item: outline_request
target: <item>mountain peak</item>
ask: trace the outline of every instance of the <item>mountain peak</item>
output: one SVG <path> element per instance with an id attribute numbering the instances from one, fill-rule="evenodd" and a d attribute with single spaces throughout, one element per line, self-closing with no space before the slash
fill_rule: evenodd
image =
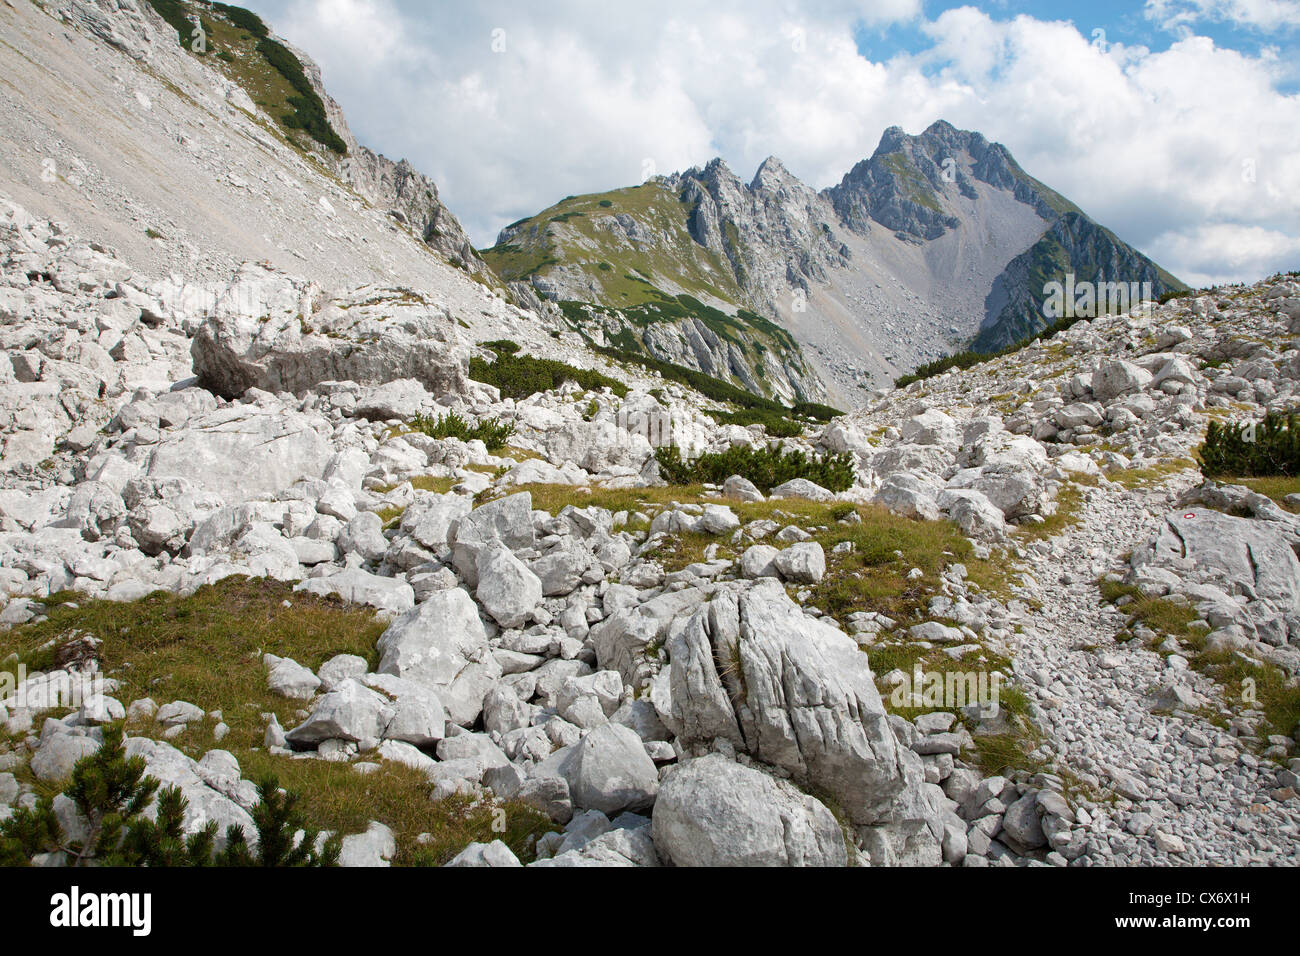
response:
<path id="1" fill-rule="evenodd" d="M 771 154 L 760 164 L 750 185 L 751 190 L 769 189 L 793 183 L 801 183 L 787 168 L 777 156 Z"/>

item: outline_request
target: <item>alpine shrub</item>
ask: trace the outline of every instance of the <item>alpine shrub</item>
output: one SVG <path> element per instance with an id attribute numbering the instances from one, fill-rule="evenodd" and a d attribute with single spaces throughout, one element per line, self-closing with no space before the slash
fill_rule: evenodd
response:
<path id="1" fill-rule="evenodd" d="M 496 361 L 489 362 L 471 356 L 469 372 L 471 379 L 497 387 L 502 396 L 517 399 L 526 398 L 533 394 L 554 389 L 571 379 L 585 390 L 595 390 L 606 387 L 620 397 L 626 396 L 629 388 L 624 384 L 593 370 L 578 369 L 560 361 L 498 351 Z"/>
<path id="2" fill-rule="evenodd" d="M 24 866 L 39 854 L 61 853 L 69 866 L 336 866 L 342 842 L 334 835 L 317 850 L 318 834 L 296 808 L 297 795 L 280 793 L 274 777 L 259 783 L 260 803 L 251 811 L 258 834 L 258 849 L 250 850 L 243 830 L 234 824 L 226 829 L 226 849 L 217 852 L 218 825 L 214 820 L 189 836 L 183 832 L 187 801 L 178 787 L 161 788 L 158 780 L 145 774 L 145 761 L 139 756 L 127 757 L 121 724 L 105 726 L 100 748 L 77 761 L 63 792 L 75 809 L 79 825 L 77 835 L 67 834 L 47 795 L 33 807 L 20 807 L 0 824 L 0 866 Z M 157 795 L 157 808 L 153 820 L 143 814 Z"/>
<path id="3" fill-rule="evenodd" d="M 212 6 L 214 10 L 222 15 L 236 27 L 259 39 L 266 38 L 269 34 L 268 28 L 258 15 L 247 9 L 222 3 L 214 2 Z"/>
<path id="4" fill-rule="evenodd" d="M 340 155 L 346 153 L 346 145 L 329 124 L 322 101 L 308 79 L 298 58 L 287 48 L 275 40 L 264 36 L 257 42 L 256 49 L 270 65 L 286 79 L 297 94 L 288 98 L 289 105 L 294 108 L 294 112 L 283 116 L 282 121 L 286 127 L 301 129 L 318 142 Z"/>
<path id="5" fill-rule="evenodd" d="M 490 451 L 504 447 L 514 431 L 514 424 L 494 418 L 484 419 L 472 425 L 453 411 L 437 418 L 420 415 L 413 419 L 409 424 L 412 429 L 434 438 L 456 438 L 467 442 L 477 439 L 482 441 Z"/>
<path id="6" fill-rule="evenodd" d="M 851 488 L 855 476 L 852 456 L 845 454 L 811 457 L 800 450 L 785 451 L 781 448 L 768 446 L 757 448 L 746 445 L 736 445 L 724 452 L 703 454 L 692 460 L 684 459 L 676 446 L 662 447 L 655 452 L 661 476 L 671 484 L 721 483 L 734 474 L 749 480 L 766 494 L 774 487 L 796 478 L 805 478 L 835 493 Z"/>
<path id="7" fill-rule="evenodd" d="M 1280 476 L 1300 476 L 1300 432 L 1297 428 L 1297 415 L 1293 412 L 1285 416 L 1271 412 L 1259 423 L 1222 424 L 1212 421 L 1208 426 L 1205 441 L 1200 450 L 1201 470 L 1206 477 L 1238 476 L 1249 477 Z"/>

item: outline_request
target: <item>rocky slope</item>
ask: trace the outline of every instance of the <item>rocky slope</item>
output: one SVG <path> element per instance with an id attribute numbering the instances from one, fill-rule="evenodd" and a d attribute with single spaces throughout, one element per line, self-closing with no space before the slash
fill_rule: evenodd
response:
<path id="1" fill-rule="evenodd" d="M 811 455 L 846 455 L 853 479 L 837 494 L 801 478 L 761 489 L 737 475 L 718 485 L 665 486 L 653 447 L 671 442 L 694 454 L 768 445 L 763 427 L 719 424 L 708 399 L 673 381 L 593 355 L 549 312 L 521 311 L 404 232 L 375 233 L 344 276 L 230 261 L 222 244 L 186 273 L 149 245 L 139 263 L 109 242 L 127 220 L 110 216 L 86 232 L 13 198 L 0 207 L 0 820 L 64 778 L 113 721 L 126 720 L 129 751 L 188 798 L 187 830 L 211 820 L 248 828 L 262 772 L 295 778 L 313 822 L 343 832 L 345 865 L 446 861 L 458 865 L 1069 865 L 1294 863 L 1299 842 L 1300 507 L 1283 489 L 1202 482 L 1190 458 L 1211 420 L 1248 420 L 1295 406 L 1300 388 L 1300 285 L 1293 276 L 1088 322 L 969 370 L 920 381 L 783 443 Z M 480 381 L 481 342 L 508 337 L 527 353 L 603 370 L 620 386 L 585 391 L 572 381 L 515 399 Z M 291 164 L 292 148 L 246 145 L 242 116 L 175 106 L 175 115 L 133 117 L 137 137 L 191 123 L 219 154 Z M 68 35 L 110 75 L 137 76 L 138 61 L 74 25 Z M 436 434 L 454 412 L 465 426 L 509 426 L 499 445 Z M 998 692 L 931 694 L 920 674 L 957 678 Z M 492 823 L 450 845 L 443 830 L 477 812 Z M 401 287 L 366 274 L 411 263 L 420 267 Z M 359 227 L 385 215 L 360 202 L 345 215 Z M 65 828 L 83 825 L 66 798 L 54 806 Z M 304 189 L 333 181 L 303 163 Z M 35 42 L 45 21 L 18 20 Z"/>
<path id="2" fill-rule="evenodd" d="M 576 330 L 598 346 L 613 347 L 687 367 L 784 402 L 824 400 L 824 387 L 788 331 L 744 306 L 751 305 L 736 274 L 740 264 L 734 224 L 723 229 L 714 201 L 695 179 L 688 188 L 676 178 L 600 195 L 569 198 L 529 220 L 507 227 L 484 257 L 521 300 L 531 301 L 538 310 L 555 301 Z M 718 182 L 741 189 L 719 160 L 708 168 Z"/>
<path id="3" fill-rule="evenodd" d="M 300 703 L 292 725 L 242 726 L 235 701 L 119 699 L 132 680 L 119 662 L 79 658 L 16 689 L 3 703 L 11 800 L 35 799 L 25 779 L 56 780 L 94 743 L 101 722 L 130 713 L 134 752 L 191 799 L 192 821 L 244 822 L 254 793 L 219 740 L 230 733 L 264 737 L 268 754 L 418 770 L 438 800 L 463 792 L 533 807 L 562 831 L 519 848 L 542 862 L 573 865 L 1275 862 L 1291 859 L 1300 811 L 1294 788 L 1300 518 L 1248 489 L 1201 485 L 1186 460 L 1208 418 L 1290 406 L 1300 384 L 1290 313 L 1300 314 L 1293 281 L 1094 322 L 961 375 L 926 380 L 792 444 L 852 455 L 855 486 L 839 495 L 798 480 L 763 494 L 739 478 L 720 488 L 657 489 L 651 446 L 634 422 L 666 414 L 680 444 L 703 450 L 763 442 L 761 429 L 713 425 L 681 386 L 633 376 L 626 397 L 565 387 L 515 402 L 467 378 L 458 326 L 432 305 L 370 290 L 327 299 L 305 281 L 250 265 L 203 311 L 123 285 L 118 260 L 10 206 L 6 214 L 7 425 L 0 562 L 10 599 L 2 613 L 22 662 L 56 592 L 119 602 L 253 575 L 377 609 L 388 622 L 370 659 L 265 659 L 268 692 Z M 1007 679 L 1001 706 L 894 698 L 910 667 L 953 669 Z M 512 422 L 511 451 L 403 430 L 417 415 L 446 413 Z M 1190 624 L 1167 634 L 1103 602 L 1097 577 L 1190 611 Z M 1210 665 L 1227 649 L 1277 677 L 1258 706 Z M 95 680 L 91 698 L 48 717 L 26 702 L 36 683 Z M 347 861 L 376 864 L 400 851 L 383 819 L 347 837 Z M 460 865 L 515 864 L 506 846 L 477 843 L 456 858 Z M 107 351 L 79 329 L 97 313 L 126 325 Z M 842 588 L 863 573 L 884 587 Z M 879 533 L 899 547 L 874 556 Z"/>
<path id="4" fill-rule="evenodd" d="M 653 288 L 687 293 L 726 311 L 746 310 L 776 321 L 791 332 L 827 385 L 831 403 L 853 408 L 867 399 L 863 391 L 974 341 L 979 349 L 993 352 L 1051 324 L 1043 313 L 1043 285 L 1073 272 L 1080 281 L 1150 282 L 1153 297 L 1183 285 L 1020 168 L 1004 147 L 940 121 L 915 137 L 889 128 L 871 158 L 858 163 L 838 185 L 817 193 L 791 174 L 772 156 L 746 185 L 720 160 L 630 189 L 570 199 L 505 229 L 485 257 L 507 280 L 526 281 L 543 297 L 594 303 L 613 311 L 638 301 Z M 643 323 L 624 323 L 633 343 L 657 355 L 661 347 Z"/>
<path id="5" fill-rule="evenodd" d="M 0 4 L 0 67 L 7 91 L 1 99 L 0 187 L 34 213 L 61 220 L 121 251 L 136 267 L 154 274 L 226 276 L 243 261 L 262 260 L 332 286 L 391 281 L 400 274 L 405 285 L 446 281 L 436 264 L 449 263 L 482 279 L 485 272 L 454 216 L 439 202 L 434 184 L 404 163 L 394 163 L 357 144 L 340 110 L 319 84 L 319 70 L 305 54 L 296 54 L 346 151 L 342 156 L 281 123 L 285 95 L 294 93 L 256 51 L 250 38 L 207 10 L 209 52 L 201 57 L 180 44 L 177 31 L 160 18 L 146 0 L 64 2 Z"/>

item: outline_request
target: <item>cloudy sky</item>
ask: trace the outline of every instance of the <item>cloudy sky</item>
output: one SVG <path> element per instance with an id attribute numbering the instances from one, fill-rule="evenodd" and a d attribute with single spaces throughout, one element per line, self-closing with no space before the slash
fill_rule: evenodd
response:
<path id="1" fill-rule="evenodd" d="M 1300 265 L 1300 0 L 1174 0 L 1067 2 L 996 0 L 976 6 L 921 0 L 667 0 L 655 3 L 570 0 L 460 3 L 413 0 L 244 0 L 280 33 L 314 57 L 362 143 L 429 173 L 479 246 L 490 245 L 500 227 L 573 194 L 605 190 L 706 162 L 719 154 L 744 179 L 771 153 L 818 189 L 836 183 L 856 161 L 871 155 L 884 128 L 896 124 L 915 134 L 939 118 L 1006 144 L 1024 168 L 1190 283 L 1251 279 Z"/>

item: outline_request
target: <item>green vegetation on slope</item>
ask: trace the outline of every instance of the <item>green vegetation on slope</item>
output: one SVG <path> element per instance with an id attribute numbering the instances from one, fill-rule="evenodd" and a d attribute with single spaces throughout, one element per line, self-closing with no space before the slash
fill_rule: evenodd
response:
<path id="1" fill-rule="evenodd" d="M 293 591 L 291 585 L 264 579 L 229 578 L 185 596 L 160 592 L 131 603 L 88 599 L 82 594 L 62 593 L 47 598 L 48 619 L 12 628 L 5 641 L 31 673 L 54 665 L 60 642 L 79 632 L 101 639 L 100 669 L 120 682 L 118 696 L 125 702 L 145 697 L 161 702 L 185 699 L 208 713 L 219 710 L 230 730 L 220 745 L 236 757 L 247 779 L 277 776 L 282 786 L 301 795 L 301 810 L 311 826 L 344 834 L 363 832 L 372 819 L 391 827 L 398 840 L 397 864 L 442 864 L 470 842 L 502 839 L 524 860 L 531 858 L 532 840 L 553 827 L 543 815 L 519 802 L 477 802 L 466 796 L 433 801 L 429 782 L 421 772 L 386 761 L 371 774 L 360 774 L 347 762 L 296 759 L 269 753 L 264 746 L 267 713 L 274 713 L 284 728 L 299 724 L 301 703 L 274 695 L 267 688 L 263 653 L 289 657 L 314 670 L 337 653 L 356 654 L 377 666 L 376 642 L 387 626 L 370 608 Z M 211 747 L 214 720 L 209 717 L 168 742 L 196 760 Z M 148 721 L 128 726 L 131 735 L 161 736 L 164 729 Z M 496 809 L 506 810 L 506 834 L 492 832 Z"/>
<path id="2" fill-rule="evenodd" d="M 266 25 L 257 14 L 243 8 L 222 3 L 214 2 L 212 8 L 227 19 L 234 26 L 259 39 L 269 36 L 269 31 Z"/>
<path id="3" fill-rule="evenodd" d="M 1011 277 L 1011 288 L 1023 290 L 1025 299 L 1008 303 L 993 323 L 982 328 L 971 344 L 972 351 L 994 352 L 1010 344 L 1034 336 L 1050 318 L 1044 315 L 1044 299 L 1049 282 L 1064 283 L 1071 274 L 1080 288 L 1090 284 L 1095 287 L 1098 300 L 1095 305 L 1096 314 L 1126 310 L 1137 302 L 1126 303 L 1132 285 L 1150 282 L 1153 297 L 1186 288 L 1183 283 L 1119 239 L 1114 233 L 1075 210 L 1063 214 L 1035 244 L 1009 263 L 1001 278 Z M 1110 301 L 1112 295 L 1122 298 L 1118 303 Z"/>
<path id="4" fill-rule="evenodd" d="M 586 391 L 607 388 L 620 397 L 626 396 L 629 388 L 624 384 L 593 370 L 580 369 L 559 361 L 518 354 L 516 343 L 505 343 L 515 349 L 499 349 L 495 362 L 488 362 L 475 356 L 471 358 L 469 372 L 471 379 L 499 388 L 502 397 L 521 399 L 537 393 L 557 388 L 566 381 L 573 381 Z"/>
<path id="5" fill-rule="evenodd" d="M 1241 476 L 1260 477 L 1273 476 L 1300 477 L 1300 431 L 1295 413 L 1286 416 L 1270 413 L 1259 423 L 1224 424 L 1216 421 L 1209 422 L 1204 443 L 1199 451 L 1202 471 L 1206 477 Z"/>
<path id="6" fill-rule="evenodd" d="M 515 281 L 545 274 L 556 265 L 578 270 L 600 290 L 592 299 L 599 304 L 620 309 L 665 297 L 655 285 L 675 285 L 688 294 L 737 302 L 741 292 L 730 263 L 692 240 L 688 226 L 689 208 L 660 179 L 604 193 L 567 197 L 553 206 L 508 226 L 509 240 L 479 253 L 504 281 Z M 630 236 L 623 224 L 629 218 L 640 227 Z"/>
<path id="7" fill-rule="evenodd" d="M 307 78 L 300 61 L 288 48 L 267 36 L 257 41 L 256 49 L 270 65 L 286 79 L 297 95 L 289 96 L 287 101 L 294 111 L 281 116 L 281 121 L 287 128 L 303 130 L 315 140 L 338 154 L 346 154 L 346 145 L 329 124 L 323 102 Z"/>
<path id="8" fill-rule="evenodd" d="M 553 274 L 574 299 L 561 299 L 557 304 L 576 331 L 587 339 L 627 353 L 652 354 L 656 328 L 693 322 L 725 344 L 716 367 L 709 367 L 709 357 L 699 358 L 704 374 L 721 379 L 734 379 L 758 393 L 773 395 L 779 387 L 767 380 L 771 358 L 803 375 L 806 369 L 796 341 L 781 325 L 738 305 L 743 301 L 744 252 L 735 225 L 724 223 L 723 251 L 707 248 L 693 237 L 690 226 L 694 208 L 657 178 L 640 185 L 598 194 L 568 197 L 548 209 L 506 227 L 498 244 L 479 253 L 503 281 L 524 281 Z"/>
<path id="9" fill-rule="evenodd" d="M 854 478 L 853 458 L 849 454 L 818 456 L 809 456 L 799 449 L 787 451 L 779 447 L 768 446 L 756 448 L 746 445 L 736 445 L 724 452 L 705 453 L 693 459 L 685 459 L 675 446 L 658 448 L 656 455 L 662 477 L 671 484 L 686 485 L 705 483 L 720 484 L 733 475 L 744 477 L 766 493 L 776 486 L 797 478 L 807 479 L 833 492 L 845 491 L 852 486 Z"/>
<path id="10" fill-rule="evenodd" d="M 346 153 L 346 145 L 329 123 L 322 100 L 311 84 L 299 59 L 284 45 L 270 38 L 268 28 L 258 15 L 241 7 L 218 3 L 202 7 L 179 0 L 148 0 L 154 9 L 177 31 L 180 45 L 194 52 L 192 14 L 210 14 L 202 19 L 206 51 L 214 53 L 221 69 L 244 89 L 256 104 L 276 118 L 287 132 L 302 131 L 312 140 L 338 154 Z"/>

